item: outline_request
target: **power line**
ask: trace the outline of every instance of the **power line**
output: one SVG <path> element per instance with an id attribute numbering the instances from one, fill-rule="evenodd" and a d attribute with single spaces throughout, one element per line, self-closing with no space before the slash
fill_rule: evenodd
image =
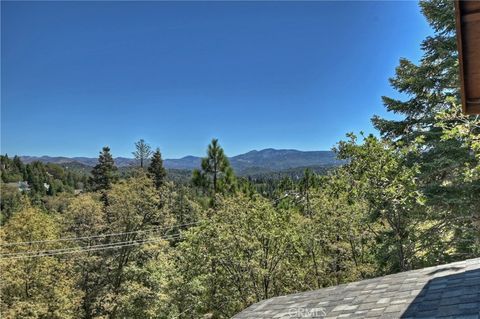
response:
<path id="1" fill-rule="evenodd" d="M 174 235 L 152 239 L 140 240 L 139 241 L 121 242 L 112 243 L 108 244 L 96 245 L 85 247 L 75 247 L 68 249 L 63 249 L 48 251 L 34 251 L 19 253 L 16 255 L 12 255 L 6 254 L 0 255 L 0 259 L 19 259 L 32 258 L 52 256 L 59 255 L 95 251 L 111 249 L 115 249 L 132 246 L 140 245 L 148 243 L 159 242 L 163 240 L 177 239 L 182 238 L 181 234 Z"/>
<path id="2" fill-rule="evenodd" d="M 200 223 L 201 221 L 189 223 L 169 226 L 160 228 L 160 226 L 145 230 L 132 231 L 128 232 L 111 233 L 79 237 L 71 237 L 55 239 L 47 240 L 25 241 L 24 242 L 2 243 L 0 245 L 1 246 L 27 245 L 41 243 L 61 242 L 64 241 L 74 241 L 88 239 L 101 238 L 117 236 L 132 234 L 139 233 L 143 233 L 152 232 L 165 229 L 194 225 Z"/>
<path id="3" fill-rule="evenodd" d="M 147 241 L 134 243 L 122 245 L 118 245 L 114 246 L 98 248 L 90 249 L 80 249 L 57 253 L 44 253 L 36 255 L 20 256 L 12 257 L 0 258 L 0 260 L 3 259 L 24 259 L 31 258 L 46 257 L 60 255 L 79 253 L 83 253 L 86 252 L 103 250 L 114 249 L 145 244 L 148 243 L 161 241 L 159 240 L 149 240 L 151 241 Z"/>
<path id="4" fill-rule="evenodd" d="M 141 242 L 149 239 L 138 239 L 136 240 L 120 241 L 102 244 L 84 246 L 55 249 L 48 249 L 32 251 L 24 251 L 8 253 L 0 254 L 0 257 L 10 256 L 23 255 L 34 254 L 46 252 L 54 252 L 52 253 L 67 251 L 76 249 L 87 248 L 106 247 L 114 245 L 125 244 L 127 244 L 137 242 Z"/>
<path id="5" fill-rule="evenodd" d="M 132 242 L 127 244 L 117 245 L 113 245 L 105 247 L 93 247 L 76 249 L 72 249 L 67 251 L 57 252 L 42 252 L 38 254 L 33 254 L 21 256 L 8 257 L 4 258 L 0 258 L 1 259 L 21 259 L 30 258 L 43 257 L 60 255 L 76 253 L 80 253 L 94 251 L 113 249 L 115 249 L 132 246 L 142 245 L 148 243 L 159 242 L 162 240 L 173 239 L 177 239 L 183 237 L 179 235 L 170 237 L 154 239 L 142 241 Z"/>
<path id="6" fill-rule="evenodd" d="M 198 224 L 202 222 L 202 220 L 200 221 L 194 222 L 169 226 L 160 228 L 160 226 L 156 227 L 146 230 L 141 230 L 125 232 L 113 233 L 102 234 L 89 236 L 76 237 L 58 238 L 60 239 L 42 240 L 28 241 L 8 243 L 0 243 L 0 246 L 6 247 L 10 246 L 23 245 L 27 245 L 43 243 L 48 243 L 70 241 L 75 241 L 89 239 L 101 238 L 118 236 L 132 234 L 153 232 L 166 229 L 170 229 Z"/>

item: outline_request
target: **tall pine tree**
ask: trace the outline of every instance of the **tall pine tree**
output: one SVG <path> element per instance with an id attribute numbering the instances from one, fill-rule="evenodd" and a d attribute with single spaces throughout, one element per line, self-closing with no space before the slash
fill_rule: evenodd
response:
<path id="1" fill-rule="evenodd" d="M 444 126 L 439 116 L 460 105 L 458 58 L 456 43 L 454 5 L 453 1 L 447 0 L 420 1 L 420 6 L 424 15 L 434 31 L 433 35 L 426 38 L 421 45 L 424 54 L 418 65 L 406 59 L 401 59 L 395 76 L 389 80 L 393 88 L 407 97 L 403 99 L 382 97 L 387 110 L 403 117 L 399 120 L 390 120 L 376 116 L 371 120 L 384 137 L 390 139 L 401 149 L 406 145 L 417 145 L 418 152 L 410 153 L 410 164 L 420 166 L 419 183 L 422 191 L 426 196 L 430 211 L 438 220 L 446 237 L 454 235 L 453 247 L 444 247 L 437 250 L 441 252 L 452 248 L 460 258 L 475 254 L 472 248 L 472 235 L 461 229 L 472 229 L 471 222 L 473 213 L 478 210 L 478 201 L 473 194 L 478 193 L 478 183 L 466 183 L 462 175 L 463 167 L 478 165 L 471 148 L 459 139 L 445 137 Z M 451 117 L 448 124 L 455 127 L 462 124 Z M 443 258 L 441 256 L 431 258 Z"/>
<path id="2" fill-rule="evenodd" d="M 136 151 L 131 153 L 135 156 L 136 159 L 140 161 L 140 167 L 143 168 L 145 163 L 149 158 L 152 154 L 151 147 L 142 139 L 139 140 L 139 141 L 135 143 Z"/>
<path id="3" fill-rule="evenodd" d="M 98 160 L 98 164 L 93 168 L 92 172 L 91 183 L 93 190 L 97 191 L 102 190 L 106 190 L 110 189 L 112 184 L 118 179 L 118 170 L 115 164 L 112 156 L 110 152 L 110 148 L 107 146 L 105 146 L 100 153 Z"/>
<path id="4" fill-rule="evenodd" d="M 208 148 L 206 157 L 202 159 L 201 166 L 202 171 L 194 170 L 192 180 L 195 185 L 205 188 L 215 195 L 217 192 L 225 190 L 231 191 L 236 179 L 235 178 L 231 167 L 227 157 L 224 153 L 224 151 L 218 142 L 218 139 L 212 139 L 211 143 Z"/>
<path id="5" fill-rule="evenodd" d="M 166 171 L 163 165 L 163 162 L 160 150 L 161 149 L 157 148 L 152 157 L 151 160 L 148 170 L 149 175 L 153 180 L 156 188 L 158 189 L 163 185 L 166 175 Z"/>

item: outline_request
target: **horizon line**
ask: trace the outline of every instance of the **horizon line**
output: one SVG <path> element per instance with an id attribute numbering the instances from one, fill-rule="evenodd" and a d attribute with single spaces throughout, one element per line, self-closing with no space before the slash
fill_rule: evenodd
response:
<path id="1" fill-rule="evenodd" d="M 227 155 L 228 158 L 236 157 L 237 156 L 246 154 L 252 152 L 258 152 L 267 150 L 284 151 L 296 151 L 305 153 L 312 152 L 333 152 L 333 149 L 325 150 L 304 150 L 285 148 L 265 148 L 260 150 L 255 149 L 245 152 L 236 154 L 231 156 Z M 8 152 L 4 153 L 2 151 L 2 156 L 8 155 L 8 157 L 13 158 L 14 156 L 25 157 L 34 157 L 38 158 L 45 157 L 49 157 L 53 158 L 57 157 L 73 159 L 74 158 L 98 158 L 98 156 L 76 156 L 54 155 L 45 155 L 47 154 L 39 155 L 20 155 L 16 154 L 12 155 L 9 155 Z M 162 159 L 164 160 L 171 160 L 182 159 L 188 157 L 196 157 L 200 158 L 205 157 L 205 154 L 201 155 L 195 155 L 189 154 L 179 157 L 170 157 Z M 134 157 L 118 156 L 113 156 L 114 159 L 120 158 L 129 159 L 135 159 Z"/>

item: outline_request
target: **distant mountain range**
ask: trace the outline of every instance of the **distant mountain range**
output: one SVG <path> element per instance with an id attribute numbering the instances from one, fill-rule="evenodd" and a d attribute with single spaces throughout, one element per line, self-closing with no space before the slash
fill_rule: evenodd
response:
<path id="1" fill-rule="evenodd" d="M 335 153 L 331 151 L 305 151 L 281 149 L 279 150 L 270 148 L 259 151 L 255 150 L 229 158 L 231 165 L 238 174 L 244 175 L 250 172 L 266 171 L 272 172 L 297 168 L 317 167 L 322 167 L 326 168 L 341 165 L 342 161 L 337 159 Z M 68 164 L 79 166 L 92 167 L 97 164 L 97 158 L 81 157 L 57 157 L 43 156 L 39 157 L 33 156 L 20 156 L 21 160 L 26 163 L 30 163 L 34 161 L 40 161 L 46 163 L 55 163 L 64 166 Z M 201 158 L 194 156 L 186 156 L 179 159 L 164 159 L 164 166 L 169 169 L 190 170 L 200 167 Z M 117 166 L 121 168 L 134 166 L 138 165 L 138 161 L 132 158 L 118 157 L 114 159 Z"/>

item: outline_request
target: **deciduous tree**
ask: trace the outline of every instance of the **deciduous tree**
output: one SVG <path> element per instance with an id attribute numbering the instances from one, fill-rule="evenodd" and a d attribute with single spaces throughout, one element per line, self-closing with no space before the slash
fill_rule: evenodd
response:
<path id="1" fill-rule="evenodd" d="M 2 294 L 0 301 L 0 311 L 3 318 L 77 318 L 78 305 L 82 296 L 81 291 L 76 289 L 78 274 L 74 270 L 70 262 L 57 256 L 42 256 L 23 258 L 29 251 L 57 249 L 62 248 L 58 242 L 33 242 L 59 239 L 60 229 L 54 218 L 36 208 L 26 207 L 13 216 L 0 231 L 0 242 L 14 243 L 19 242 L 32 242 L 34 243 L 2 247 L 2 253 L 13 253 L 17 259 L 0 259 L 1 276 L 0 287 Z"/>

